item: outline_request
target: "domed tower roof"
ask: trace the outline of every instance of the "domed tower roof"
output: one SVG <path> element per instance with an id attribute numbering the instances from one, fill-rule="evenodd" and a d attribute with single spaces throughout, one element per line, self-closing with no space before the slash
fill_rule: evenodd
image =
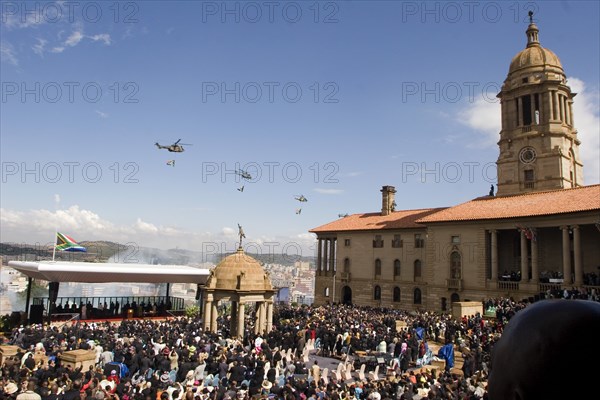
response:
<path id="1" fill-rule="evenodd" d="M 512 59 L 509 70 L 509 74 L 526 69 L 545 70 L 552 68 L 564 74 L 561 62 L 556 54 L 540 45 L 538 36 L 539 30 L 535 23 L 531 22 L 526 32 L 528 40 L 526 48 L 520 52 Z"/>
<path id="2" fill-rule="evenodd" d="M 226 257 L 212 270 L 206 285 L 207 289 L 235 291 L 256 292 L 272 291 L 273 289 L 269 276 L 257 260 L 245 254 L 242 248 L 238 248 L 237 252 Z"/>

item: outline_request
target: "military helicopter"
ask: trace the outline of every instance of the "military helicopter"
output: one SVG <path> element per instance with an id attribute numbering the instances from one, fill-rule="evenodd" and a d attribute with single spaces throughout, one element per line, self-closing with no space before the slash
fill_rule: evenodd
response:
<path id="1" fill-rule="evenodd" d="M 185 151 L 183 145 L 190 145 L 192 144 L 180 144 L 178 143 L 182 140 L 180 139 L 171 145 L 167 146 L 161 145 L 157 142 L 154 144 L 156 145 L 158 149 L 165 149 L 169 151 L 170 152 L 181 152 Z"/>
<path id="2" fill-rule="evenodd" d="M 240 169 L 235 172 L 236 174 L 241 176 L 243 179 L 250 180 L 252 179 L 252 177 L 250 173 L 241 169 Z"/>
<path id="3" fill-rule="evenodd" d="M 293 197 L 297 200 L 301 202 L 306 202 L 309 200 L 303 195 L 296 195 L 298 196 Z"/>
<path id="4" fill-rule="evenodd" d="M 340 218 L 344 218 L 349 216 L 350 215 L 346 213 L 344 214 L 340 214 L 342 213 L 338 214 L 339 219 Z"/>
<path id="5" fill-rule="evenodd" d="M 297 209 L 296 210 L 296 214 L 299 214 L 297 215 L 301 214 L 302 210 L 301 208 Z"/>

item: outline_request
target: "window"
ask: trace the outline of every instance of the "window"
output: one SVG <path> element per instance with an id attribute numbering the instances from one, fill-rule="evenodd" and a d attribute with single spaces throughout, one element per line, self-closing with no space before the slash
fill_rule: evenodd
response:
<path id="1" fill-rule="evenodd" d="M 418 259 L 414 261 L 414 279 L 421 278 L 422 274 L 422 265 L 420 260 Z"/>
<path id="2" fill-rule="evenodd" d="M 401 267 L 400 260 L 396 259 L 395 261 L 394 259 L 394 267 L 393 269 L 394 277 L 399 277 L 401 273 Z"/>
<path id="3" fill-rule="evenodd" d="M 400 302 L 401 300 L 401 295 L 400 288 L 398 287 L 394 287 L 393 292 L 393 302 Z"/>
<path id="4" fill-rule="evenodd" d="M 344 246 L 346 247 L 350 247 L 351 243 L 351 239 L 345 239 L 344 242 Z"/>
<path id="5" fill-rule="evenodd" d="M 414 290 L 413 299 L 413 303 L 416 304 L 421 304 L 422 300 L 421 299 L 421 291 L 419 288 L 415 288 Z"/>
<path id="6" fill-rule="evenodd" d="M 403 243 L 401 239 L 401 235 L 397 234 L 395 234 L 393 239 L 392 242 L 392 247 L 395 248 L 399 248 L 403 247 Z"/>
<path id="7" fill-rule="evenodd" d="M 454 236 L 451 236 L 451 243 L 454 244 L 460 244 L 460 236 L 456 235 L 452 235 Z"/>
<path id="8" fill-rule="evenodd" d="M 380 276 L 381 274 L 381 261 L 380 259 L 376 259 L 375 262 L 375 274 L 376 276 Z"/>
<path id="9" fill-rule="evenodd" d="M 344 271 L 342 271 L 346 273 L 350 272 L 350 260 L 349 258 L 345 258 L 344 261 Z"/>
<path id="10" fill-rule="evenodd" d="M 324 295 L 325 297 L 329 297 L 329 287 L 326 287 L 324 290 Z"/>
<path id="11" fill-rule="evenodd" d="M 376 285 L 374 289 L 374 300 L 381 300 L 381 287 L 377 285 Z"/>
<path id="12" fill-rule="evenodd" d="M 450 258 L 451 263 L 450 268 L 450 275 L 451 279 L 461 279 L 461 254 L 456 251 L 455 251 L 451 253 Z"/>
<path id="13" fill-rule="evenodd" d="M 423 248 L 424 246 L 424 239 L 423 239 L 421 234 L 416 234 L 414 235 L 415 243 L 415 248 Z"/>
<path id="14" fill-rule="evenodd" d="M 525 188 L 534 188 L 534 171 L 530 169 L 531 170 L 525 170 L 524 173 L 524 184 Z"/>
<path id="15" fill-rule="evenodd" d="M 373 241 L 373 247 L 376 248 L 382 248 L 383 246 L 383 240 L 381 235 L 375 235 L 375 239 Z"/>

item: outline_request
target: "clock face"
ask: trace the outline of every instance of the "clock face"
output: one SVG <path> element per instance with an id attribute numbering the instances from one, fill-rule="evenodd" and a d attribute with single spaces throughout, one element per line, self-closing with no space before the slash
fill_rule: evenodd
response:
<path id="1" fill-rule="evenodd" d="M 524 147 L 520 152 L 519 157 L 522 163 L 528 164 L 534 162 L 536 158 L 536 154 L 535 150 L 531 147 Z"/>

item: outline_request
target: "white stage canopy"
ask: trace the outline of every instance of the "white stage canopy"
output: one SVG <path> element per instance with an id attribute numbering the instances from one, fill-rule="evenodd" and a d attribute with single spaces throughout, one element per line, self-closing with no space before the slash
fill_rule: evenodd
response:
<path id="1" fill-rule="evenodd" d="M 32 262 L 22 261 L 9 261 L 9 266 L 31 278 L 54 282 L 110 283 L 115 282 L 142 283 L 188 283 L 205 284 L 210 274 L 210 270 L 181 265 L 160 265 L 125 263 L 99 263 L 51 261 Z"/>

